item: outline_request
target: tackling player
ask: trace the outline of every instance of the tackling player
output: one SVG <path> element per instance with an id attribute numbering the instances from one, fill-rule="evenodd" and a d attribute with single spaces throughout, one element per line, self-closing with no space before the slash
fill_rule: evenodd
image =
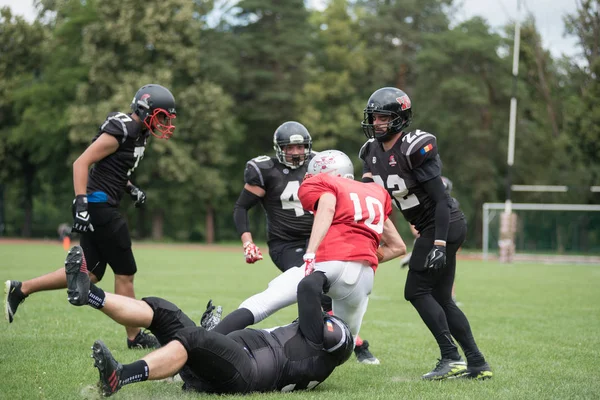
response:
<path id="1" fill-rule="evenodd" d="M 248 220 L 248 210 L 260 203 L 266 213 L 269 254 L 273 262 L 282 273 L 291 268 L 300 267 L 304 262 L 302 258 L 305 252 L 313 221 L 313 215 L 303 209 L 298 198 L 298 190 L 306 173 L 308 163 L 314 155 L 312 151 L 312 140 L 309 132 L 300 122 L 288 121 L 279 126 L 274 133 L 274 143 L 275 157 L 259 156 L 247 162 L 244 174 L 245 185 L 234 207 L 234 221 L 242 242 L 247 263 L 253 263 L 263 259 L 260 249 L 254 244 Z M 247 310 L 248 299 L 238 309 L 227 316 L 222 322 L 226 330 L 240 329 L 258 322 L 264 318 L 256 316 L 263 313 L 251 308 Z M 355 352 L 358 361 L 367 364 L 378 364 L 379 360 L 369 351 L 369 342 L 358 337 Z M 325 311 L 331 311 L 331 298 L 323 295 L 322 304 Z"/>
<path id="2" fill-rule="evenodd" d="M 373 92 L 364 110 L 363 131 L 369 139 L 361 149 L 359 154 L 363 162 L 363 182 L 374 182 L 387 189 L 396 206 L 419 233 L 412 252 L 405 288 L 405 297 L 414 307 L 437 341 L 441 354 L 441 358 L 434 369 L 422 377 L 428 380 L 438 380 L 456 376 L 483 379 L 493 376 L 491 370 L 475 343 L 468 320 L 452 299 L 451 293 L 456 269 L 456 253 L 465 239 L 467 229 L 465 216 L 445 190 L 441 175 L 442 165 L 435 136 L 420 130 L 409 132 L 402 131 L 410 124 L 412 117 L 411 100 L 401 89 L 386 87 Z M 462 359 L 452 338 L 456 339 L 464 351 L 468 365 Z"/>
<path id="3" fill-rule="evenodd" d="M 143 157 L 146 144 L 150 134 L 161 139 L 170 139 L 175 128 L 172 122 L 176 114 L 174 97 L 167 88 L 152 83 L 139 88 L 131 103 L 132 113 L 113 112 L 109 114 L 88 147 L 73 164 L 73 177 L 75 196 L 73 203 L 73 231 L 81 233 L 81 243 L 90 266 L 89 273 L 93 282 L 99 282 L 103 277 L 108 263 L 114 272 L 116 293 L 133 298 L 135 297 L 133 281 L 137 268 L 131 247 L 131 239 L 126 221 L 117 209 L 125 192 L 131 196 L 136 207 L 143 205 L 146 199 L 145 193 L 130 182 L 130 176 Z M 8 280 L 5 284 L 5 316 L 11 324 L 19 305 L 30 294 L 46 290 L 62 289 L 68 287 L 63 268 L 45 275 L 23 282 Z M 128 348 L 152 348 L 158 345 L 155 338 L 142 332 L 138 327 L 126 326 Z M 69 293 L 69 300 L 75 303 L 85 301 Z"/>
<path id="4" fill-rule="evenodd" d="M 350 357 L 354 344 L 352 335 L 343 320 L 335 316 L 330 316 L 322 312 L 319 297 L 330 285 L 325 274 L 318 272 L 304 279 L 297 285 L 298 307 L 298 319 L 285 326 L 262 330 L 246 329 L 220 333 L 199 327 L 175 305 L 161 298 L 151 297 L 138 300 L 105 292 L 90 282 L 86 269 L 86 261 L 81 247 L 75 246 L 69 253 L 65 264 L 69 292 L 81 300 L 74 305 L 88 305 L 99 310 L 118 323 L 128 326 L 146 326 L 158 339 L 162 347 L 137 361 L 124 365 L 116 361 L 102 341 L 98 340 L 94 343 L 92 356 L 100 376 L 100 390 L 104 396 L 111 396 L 125 385 L 142 381 L 163 379 L 179 373 L 184 383 L 183 389 L 207 393 L 226 394 L 275 391 L 288 392 L 295 390 L 311 389 L 323 382 L 335 369 Z"/>

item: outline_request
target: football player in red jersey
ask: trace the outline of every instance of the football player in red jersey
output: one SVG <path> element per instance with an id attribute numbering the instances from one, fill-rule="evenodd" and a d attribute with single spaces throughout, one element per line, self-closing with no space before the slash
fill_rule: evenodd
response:
<path id="1" fill-rule="evenodd" d="M 406 247 L 389 216 L 392 212 L 391 199 L 386 190 L 375 184 L 354 181 L 354 170 L 351 160 L 342 152 L 335 150 L 322 151 L 310 161 L 308 168 L 307 175 L 299 191 L 299 198 L 304 208 L 316 214 L 306 252 L 304 256 L 306 275 L 316 270 L 324 272 L 332 284 L 328 295 L 333 299 L 333 313 L 346 321 L 353 335 L 358 334 L 368 303 L 368 296 L 372 290 L 375 271 L 379 263 L 404 255 L 406 251 Z M 378 256 L 378 248 L 381 253 L 381 261 Z"/>
<path id="2" fill-rule="evenodd" d="M 349 293 L 348 314 L 354 318 L 353 323 L 347 322 L 355 339 L 358 332 L 366 304 L 365 300 L 372 285 L 372 278 L 379 261 L 377 256 L 378 246 L 382 238 L 385 242 L 380 251 L 383 255 L 383 262 L 406 253 L 406 247 L 392 223 L 387 217 L 391 208 L 390 198 L 386 191 L 373 184 L 366 184 L 353 181 L 353 166 L 346 154 L 336 151 L 327 151 L 316 154 L 307 166 L 309 172 L 314 160 L 322 160 L 323 156 L 335 155 L 328 163 L 329 169 L 321 169 L 320 172 L 335 173 L 348 179 L 335 179 L 340 185 L 355 184 L 361 188 L 360 194 L 370 193 L 368 201 L 358 196 L 359 206 L 364 208 L 364 213 L 359 214 L 354 210 L 351 215 L 363 219 L 364 230 L 346 241 L 356 244 L 356 253 L 349 261 L 354 272 L 358 272 L 366 278 L 360 280 L 360 290 L 356 289 L 356 294 Z M 229 317 L 240 310 L 251 310 L 253 323 L 258 323 L 276 311 L 295 303 L 297 299 L 297 286 L 305 275 L 305 267 L 297 267 L 289 269 L 271 281 L 266 290 L 245 300 L 235 312 L 231 314 L 213 329 L 217 332 L 224 333 L 230 330 L 233 322 Z M 346 288 L 354 287 L 359 281 L 356 275 L 356 282 L 349 282 Z M 354 226 L 355 222 L 345 218 L 343 222 Z M 299 196 L 303 186 L 316 177 L 303 182 L 300 187 Z M 338 307 L 344 314 L 344 308 L 338 300 Z M 336 286 L 336 290 L 343 290 L 341 282 Z M 345 275 L 346 281 L 353 278 L 349 275 Z M 315 215 L 315 221 L 319 219 L 319 211 Z M 313 225 L 311 237 L 317 228 Z M 347 202 L 352 202 L 353 195 Z"/>

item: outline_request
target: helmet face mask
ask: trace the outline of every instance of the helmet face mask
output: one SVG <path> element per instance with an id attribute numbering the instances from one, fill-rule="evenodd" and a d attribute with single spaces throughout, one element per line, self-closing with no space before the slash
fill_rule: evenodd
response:
<path id="1" fill-rule="evenodd" d="M 386 142 L 392 139 L 395 134 L 401 133 L 403 129 L 410 125 L 412 118 L 411 102 L 409 97 L 402 90 L 391 87 L 386 87 L 375 91 L 370 97 L 364 110 L 364 118 L 361 124 L 364 134 L 370 139 L 374 138 L 381 142 Z M 375 124 L 377 117 L 383 115 L 389 115 L 390 119 L 388 122 Z"/>
<path id="2" fill-rule="evenodd" d="M 278 127 L 275 132 L 273 141 L 277 159 L 281 163 L 292 169 L 295 169 L 303 165 L 311 153 L 312 149 L 312 139 L 307 129 L 300 123 L 293 121 L 288 121 Z M 303 151 L 299 152 L 297 146 L 303 146 Z"/>
<path id="3" fill-rule="evenodd" d="M 133 113 L 139 117 L 143 124 L 155 137 L 163 139 L 169 139 L 173 134 L 175 127 L 171 121 L 176 118 L 175 99 L 169 90 L 162 86 L 154 84 L 150 84 L 142 87 L 138 90 L 132 101 L 131 106 Z"/>

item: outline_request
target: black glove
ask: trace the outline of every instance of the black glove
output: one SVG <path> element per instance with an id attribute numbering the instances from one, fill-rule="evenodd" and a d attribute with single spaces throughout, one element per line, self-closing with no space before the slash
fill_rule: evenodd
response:
<path id="1" fill-rule="evenodd" d="M 434 271 L 442 269 L 446 266 L 446 247 L 439 245 L 434 245 L 433 247 L 427 256 L 425 264 L 425 268 L 430 271 Z"/>
<path id="2" fill-rule="evenodd" d="M 88 203 L 86 195 L 77 195 L 73 202 L 72 209 L 74 221 L 73 223 L 72 230 L 76 232 L 84 233 L 88 231 L 94 231 L 93 226 L 90 221 L 90 216 L 88 210 Z"/>
<path id="3" fill-rule="evenodd" d="M 146 195 L 144 191 L 133 185 L 128 185 L 129 194 L 134 202 L 135 207 L 138 208 L 142 206 L 145 203 L 146 199 Z"/>

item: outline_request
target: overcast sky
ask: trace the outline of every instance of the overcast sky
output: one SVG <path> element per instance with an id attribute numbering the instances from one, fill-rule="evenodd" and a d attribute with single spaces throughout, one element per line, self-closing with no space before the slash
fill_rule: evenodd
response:
<path id="1" fill-rule="evenodd" d="M 530 11 L 534 16 L 543 40 L 544 47 L 550 50 L 554 56 L 566 55 L 573 56 L 581 52 L 577 45 L 574 37 L 563 37 L 564 29 L 563 16 L 568 13 L 574 13 L 576 9 L 576 0 L 521 0 L 521 16 L 524 17 L 526 12 Z M 517 16 L 517 0 L 456 0 L 463 4 L 457 16 L 461 21 L 476 15 L 481 16 L 487 20 L 491 26 L 497 28 L 502 26 L 510 21 L 514 21 Z M 35 12 L 32 0 L 0 0 L 0 6 L 9 6 L 15 14 L 23 15 L 27 19 L 32 21 L 35 17 Z M 307 3 L 320 9 L 326 0 L 307 0 Z"/>

